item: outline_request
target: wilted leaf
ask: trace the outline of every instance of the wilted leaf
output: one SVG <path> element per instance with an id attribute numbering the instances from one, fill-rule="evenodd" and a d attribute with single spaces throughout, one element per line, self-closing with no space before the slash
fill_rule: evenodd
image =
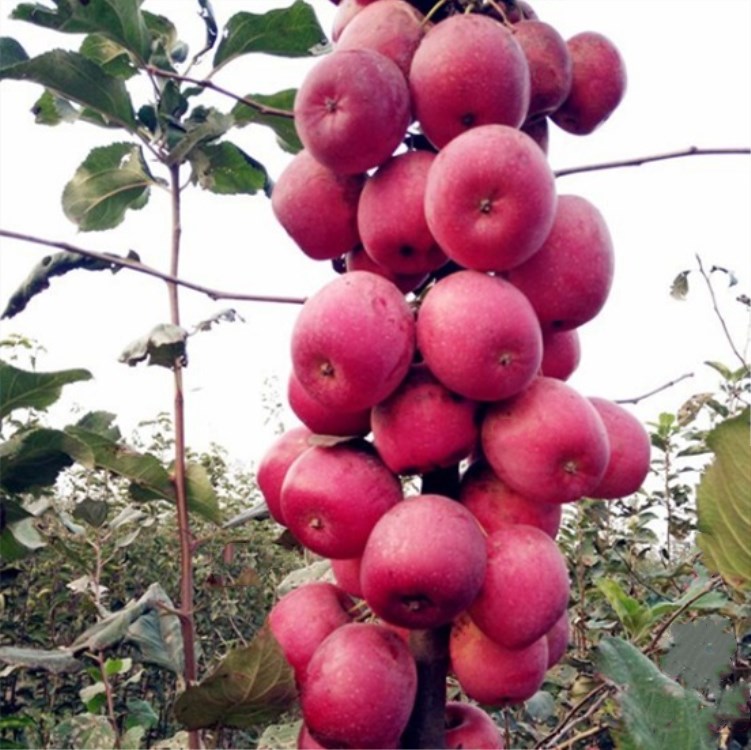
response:
<path id="1" fill-rule="evenodd" d="M 254 194 L 261 190 L 269 190 L 270 182 L 265 167 L 233 144 L 227 141 L 217 144 L 204 144 L 192 150 L 190 157 L 192 168 L 191 180 L 202 188 L 218 194 Z"/>
<path id="2" fill-rule="evenodd" d="M 272 10 L 262 15 L 244 12 L 237 13 L 229 19 L 221 42 L 218 47 L 213 61 L 214 67 L 218 68 L 238 56 L 253 52 L 289 57 L 303 57 L 319 54 L 326 48 L 327 40 L 312 7 L 302 0 L 296 0 L 290 7 Z"/>
<path id="3" fill-rule="evenodd" d="M 51 742 L 51 747 L 69 748 L 73 750 L 81 750 L 95 747 L 99 750 L 109 750 L 116 746 L 117 738 L 107 716 L 87 713 L 65 719 L 55 726 L 52 731 Z"/>
<path id="4" fill-rule="evenodd" d="M 298 737 L 301 729 L 302 721 L 282 724 L 274 724 L 267 726 L 258 741 L 257 750 L 295 750 L 298 746 Z"/>
<path id="5" fill-rule="evenodd" d="M 277 137 L 277 142 L 282 149 L 290 153 L 297 153 L 303 147 L 296 130 L 294 120 L 291 116 L 297 89 L 287 89 L 273 94 L 249 94 L 246 98 L 271 109 L 289 113 L 289 116 L 261 111 L 257 108 L 240 102 L 231 110 L 238 128 L 252 123 L 262 125 L 272 128 Z"/>
<path id="6" fill-rule="evenodd" d="M 672 297 L 678 300 L 685 300 L 689 291 L 688 277 L 691 271 L 689 269 L 688 271 L 684 271 L 677 275 L 671 284 L 670 293 Z"/>
<path id="7" fill-rule="evenodd" d="M 230 651 L 218 668 L 197 686 L 189 687 L 178 699 L 175 706 L 175 714 L 178 720 L 190 730 L 219 726 L 247 729 L 259 724 L 271 722 L 290 707 L 297 695 L 293 671 L 285 659 L 279 645 L 268 628 L 262 628 L 247 647 Z"/>
<path id="8" fill-rule="evenodd" d="M 178 361 L 182 367 L 187 364 L 186 341 L 189 334 L 184 328 L 170 324 L 158 324 L 148 334 L 130 343 L 119 357 L 119 361 L 133 366 L 147 359 L 147 364 L 161 366 L 173 369 Z"/>
<path id="9" fill-rule="evenodd" d="M 632 645 L 619 638 L 604 635 L 598 647 L 598 667 L 602 674 L 618 686 L 617 700 L 621 708 L 623 727 L 617 731 L 618 747 L 627 750 L 664 750 L 669 747 L 684 750 L 709 750 L 714 747 L 707 727 L 712 715 L 696 692 L 685 689 L 662 673 L 648 658 Z"/>
<path id="10" fill-rule="evenodd" d="M 157 608 L 145 613 L 129 626 L 127 632 L 127 639 L 138 647 L 144 661 L 152 663 L 178 674 L 182 674 L 184 666 L 183 641 L 179 617 L 169 614 Z M 165 605 L 170 607 L 174 606 L 165 594 Z"/>
<path id="11" fill-rule="evenodd" d="M 62 202 L 65 215 L 83 231 L 98 231 L 113 228 L 121 223 L 128 209 L 138 210 L 148 202 L 150 187 L 157 184 L 146 163 L 140 146 L 123 142 L 93 149 L 64 188 Z"/>
<path id="12" fill-rule="evenodd" d="M 207 319 L 195 325 L 193 333 L 201 331 L 208 331 L 221 322 L 245 322 L 244 318 L 233 308 L 228 308 L 219 312 Z"/>
<path id="13" fill-rule="evenodd" d="M 0 662 L 15 667 L 21 667 L 27 669 L 41 669 L 56 674 L 80 671 L 85 665 L 73 656 L 69 649 L 54 649 L 50 650 L 27 648 L 22 648 L 11 646 L 0 646 Z"/>
<path id="14" fill-rule="evenodd" d="M 747 408 L 741 415 L 723 422 L 709 433 L 707 442 L 716 455 L 711 465 L 705 470 L 697 490 L 698 545 L 704 554 L 705 563 L 710 570 L 720 573 L 727 582 L 740 589 L 747 590 L 751 587 L 751 444 L 749 440 L 749 411 Z"/>

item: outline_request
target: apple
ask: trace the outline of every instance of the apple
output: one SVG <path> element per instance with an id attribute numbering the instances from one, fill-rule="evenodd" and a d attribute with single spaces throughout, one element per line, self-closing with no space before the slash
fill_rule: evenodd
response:
<path id="1" fill-rule="evenodd" d="M 552 377 L 565 381 L 572 375 L 579 365 L 581 354 L 579 335 L 576 329 L 558 330 L 548 329 L 543 331 L 543 350 L 541 366 L 541 375 Z"/>
<path id="2" fill-rule="evenodd" d="M 549 145 L 549 133 L 548 118 L 544 116 L 540 116 L 525 120 L 520 130 L 535 141 L 544 154 L 548 155 Z"/>
<path id="3" fill-rule="evenodd" d="M 476 518 L 485 531 L 490 534 L 505 526 L 513 524 L 524 524 L 537 527 L 554 539 L 560 526 L 562 511 L 562 505 L 529 500 L 505 485 L 484 460 L 477 460 L 470 465 L 462 476 L 460 483 L 459 500 Z"/>
<path id="4" fill-rule="evenodd" d="M 570 636 L 570 626 L 568 613 L 566 610 L 547 633 L 546 636 L 548 647 L 548 670 L 555 665 L 562 659 L 566 652 L 569 644 Z"/>
<path id="5" fill-rule="evenodd" d="M 408 646 L 396 633 L 381 625 L 373 623 L 351 623 L 338 628 L 321 643 L 309 662 L 300 697 L 303 719 L 312 737 L 326 747 L 374 748 L 396 748 L 411 714 L 417 687 L 417 669 Z"/>
<path id="6" fill-rule="evenodd" d="M 383 164 L 367 182 L 360 197 L 357 212 L 358 230 L 366 252 L 377 263 L 398 274 L 425 274 L 442 266 L 449 260 L 436 242 L 427 225 L 424 200 L 428 171 L 436 155 L 431 152 L 420 150 L 406 152 L 396 155 Z"/>
<path id="7" fill-rule="evenodd" d="M 543 329 L 562 330 L 579 327 L 595 317 L 605 304 L 612 285 L 614 266 L 614 258 L 612 240 L 607 226 L 599 210 L 585 198 L 574 195 L 560 195 L 558 199 L 554 222 L 550 232 L 538 252 L 525 262 L 507 272 L 505 277 L 524 293 L 535 309 Z"/>
<path id="8" fill-rule="evenodd" d="M 359 174 L 379 165 L 388 159 L 404 137 L 411 118 L 409 90 L 403 73 L 391 59 L 371 49 L 344 49 L 322 57 L 310 70 L 299 87 L 294 104 L 295 127 L 302 143 L 317 160 L 336 173 Z"/>
<path id="9" fill-rule="evenodd" d="M 604 476 L 610 453 L 607 432 L 594 406 L 583 396 L 564 382 L 550 377 L 538 376 L 526 390 L 507 400 L 494 403 L 488 407 L 481 425 L 481 443 L 485 458 L 502 481 L 527 498 L 550 503 L 565 503 L 575 501 L 592 492 Z"/>
<path id="10" fill-rule="evenodd" d="M 470 270 L 463 270 L 451 274 L 439 280 L 425 295 L 418 312 L 416 324 L 417 347 L 430 370 L 448 389 L 467 398 L 482 401 L 494 401 L 512 396 L 525 388 L 538 373 L 542 355 L 542 333 L 534 310 L 527 299 L 513 285 L 501 278 Z"/>
<path id="11" fill-rule="evenodd" d="M 365 182 L 365 175 L 338 175 L 319 162 L 306 150 L 302 150 L 289 163 L 281 173 L 273 189 L 271 200 L 272 209 L 278 221 L 305 254 L 315 260 L 333 259 L 347 252 L 357 245 L 360 241 L 357 225 L 357 212 L 360 193 Z"/>
<path id="12" fill-rule="evenodd" d="M 650 470 L 651 441 L 648 433 L 640 421 L 622 406 L 604 398 L 590 397 L 589 401 L 594 406 L 603 422 L 608 435 L 610 446 L 610 458 L 604 475 L 600 482 L 589 494 L 592 498 L 611 499 L 625 497 L 634 493 L 641 487 Z"/>
<path id="13" fill-rule="evenodd" d="M 291 465 L 284 480 L 281 495 L 282 512 L 287 526 L 294 536 L 309 549 L 317 554 L 331 558 L 351 558 L 361 555 L 372 528 L 384 513 L 402 500 L 401 484 L 383 463 L 370 444 L 362 440 L 353 440 L 329 446 L 317 445 L 310 448 Z"/>
<path id="14" fill-rule="evenodd" d="M 325 746 L 320 744 L 313 738 L 304 722 L 302 722 L 300 728 L 297 740 L 297 746 L 298 750 L 325 750 Z"/>
<path id="15" fill-rule="evenodd" d="M 346 27 L 354 17 L 362 11 L 367 6 L 377 0 L 341 0 L 335 4 L 339 5 L 333 17 L 331 37 L 334 42 L 337 42 Z"/>
<path id="16" fill-rule="evenodd" d="M 386 512 L 373 527 L 362 557 L 360 580 L 364 597 L 374 613 L 389 623 L 414 629 L 435 628 L 450 622 L 472 603 L 485 578 L 486 552 L 483 533 L 475 518 L 460 503 L 440 495 L 426 494 L 406 499 Z"/>
<path id="17" fill-rule="evenodd" d="M 368 255 L 363 246 L 360 245 L 347 253 L 345 257 L 345 265 L 347 272 L 358 270 L 375 273 L 389 280 L 404 294 L 415 291 L 429 279 L 429 273 L 407 274 L 398 274 L 377 263 Z"/>
<path id="18" fill-rule="evenodd" d="M 502 707 L 521 703 L 534 695 L 543 683 L 548 659 L 547 642 L 544 636 L 521 648 L 511 649 L 503 647 L 486 636 L 467 614 L 463 614 L 452 626 L 449 645 L 451 668 L 465 694 L 470 698 L 488 706 Z"/>
<path id="19" fill-rule="evenodd" d="M 414 112 L 423 132 L 436 148 L 441 149 L 459 134 L 477 126 L 492 123 L 506 125 L 516 128 L 522 124 L 528 108 L 530 91 L 529 69 L 523 52 L 512 33 L 499 22 L 485 15 L 473 14 L 457 14 L 437 23 L 429 30 L 415 52 L 409 74 L 409 82 Z"/>
<path id="20" fill-rule="evenodd" d="M 425 197 L 426 216 L 429 228 L 440 246 L 449 257 L 466 268 L 484 271 L 505 271 L 527 260 L 541 247 L 553 224 L 555 214 L 556 194 L 553 174 L 544 154 L 532 138 L 516 129 L 503 125 L 483 125 L 472 129 L 456 137 L 439 152 L 429 171 Z"/>
<path id="21" fill-rule="evenodd" d="M 572 61 L 572 81 L 569 95 L 559 108 L 551 115 L 551 119 L 563 130 L 576 135 L 590 134 L 611 116 L 625 95 L 627 80 L 625 65 L 617 48 L 610 39 L 599 33 L 587 31 L 577 34 L 566 41 Z"/>
<path id="22" fill-rule="evenodd" d="M 349 413 L 369 408 L 385 398 L 397 388 L 409 369 L 415 349 L 414 316 L 403 295 L 393 283 L 373 272 L 353 271 L 344 274 L 327 283 L 305 302 L 294 325 L 291 342 L 291 354 L 294 373 L 309 394 L 326 406 Z"/>
<path id="23" fill-rule="evenodd" d="M 283 651 L 285 658 L 294 671 L 298 684 L 303 681 L 308 663 L 313 654 L 323 640 L 337 628 L 352 621 L 349 611 L 353 604 L 351 598 L 340 588 L 330 583 L 320 581 L 305 584 L 287 593 L 274 605 L 269 613 L 268 620 L 270 629 Z"/>
<path id="24" fill-rule="evenodd" d="M 519 524 L 501 527 L 487 538 L 487 564 L 485 577 L 480 590 L 468 610 L 473 621 L 486 636 L 505 648 L 512 649 L 523 649 L 544 636 L 567 609 L 570 586 L 566 561 L 552 538 L 537 527 Z"/>
<path id="25" fill-rule="evenodd" d="M 479 438 L 477 414 L 477 403 L 451 392 L 435 378 L 425 364 L 412 365 L 407 375 L 395 392 L 372 408 L 371 419 L 374 445 L 387 467 L 396 474 L 421 474 L 458 463 L 470 453 Z"/>
<path id="26" fill-rule="evenodd" d="M 504 744 L 500 729 L 489 715 L 479 707 L 465 702 L 453 701 L 447 701 L 445 711 L 445 745 L 448 750 L 472 749 L 477 750 L 503 750 Z"/>
<path id="27" fill-rule="evenodd" d="M 363 597 L 362 589 L 360 581 L 361 561 L 361 557 L 341 559 L 332 559 L 330 562 L 332 571 L 337 585 L 349 594 L 359 598 Z"/>

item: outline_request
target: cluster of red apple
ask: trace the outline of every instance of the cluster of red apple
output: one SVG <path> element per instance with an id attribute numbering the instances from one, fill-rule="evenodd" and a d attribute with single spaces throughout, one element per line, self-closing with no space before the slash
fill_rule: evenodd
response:
<path id="1" fill-rule="evenodd" d="M 271 203 L 281 224 L 309 257 L 324 261 L 346 256 L 346 271 L 306 300 L 293 331 L 289 403 L 303 424 L 280 436 L 259 464 L 258 481 L 271 512 L 307 549 L 331 560 L 336 583 L 308 583 L 282 598 L 270 612 L 270 625 L 299 681 L 304 725 L 299 744 L 305 747 L 398 747 L 413 707 L 417 686 L 416 666 L 409 647 L 409 631 L 450 627 L 450 669 L 466 696 L 486 706 L 520 703 L 534 694 L 567 647 L 569 580 L 565 560 L 555 543 L 563 505 L 584 497 L 617 498 L 638 490 L 649 469 L 649 440 L 640 422 L 616 403 L 583 396 L 564 382 L 579 364 L 577 328 L 597 315 L 610 293 L 614 252 L 607 226 L 597 208 L 579 195 L 558 195 L 546 155 L 547 120 L 575 134 L 589 133 L 611 114 L 625 90 L 625 73 L 617 49 L 602 35 L 583 32 L 566 42 L 521 2 L 488 3 L 489 12 L 451 13 L 486 5 L 455 0 L 442 6 L 440 21 L 427 23 L 416 3 L 403 0 L 343 0 L 337 19 L 335 51 L 317 62 L 297 92 L 294 120 L 304 148 L 280 175 Z M 491 718 L 468 702 L 448 704 L 447 747 L 502 747 L 500 735 Z M 405 498 L 401 478 L 463 467 L 457 498 L 429 492 Z"/>

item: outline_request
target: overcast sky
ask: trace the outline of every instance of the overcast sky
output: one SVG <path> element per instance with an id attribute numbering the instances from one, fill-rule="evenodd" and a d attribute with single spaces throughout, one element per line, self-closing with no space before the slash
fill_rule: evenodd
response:
<path id="1" fill-rule="evenodd" d="M 690 394 L 715 387 L 716 379 L 702 362 L 717 359 L 737 367 L 697 273 L 692 273 L 690 298 L 680 303 L 669 296 L 670 283 L 680 271 L 695 267 L 698 252 L 708 268 L 714 264 L 734 270 L 739 286 L 728 290 L 725 277 L 716 276 L 718 299 L 741 348 L 746 342 L 748 316 L 734 297 L 751 291 L 749 262 L 751 186 L 749 157 L 692 157 L 634 168 L 560 178 L 557 190 L 587 197 L 602 211 L 615 241 L 616 273 L 611 297 L 600 315 L 582 329 L 582 363 L 569 383 L 585 394 L 617 399 L 636 396 L 691 371 L 695 377 L 634 407 L 641 419 L 653 419 L 662 410 L 675 410 Z M 629 80 L 626 98 L 611 119 L 591 136 L 575 137 L 551 127 L 550 160 L 553 169 L 665 152 L 690 147 L 747 147 L 751 138 L 751 4 L 744 0 L 688 1 L 660 0 L 536 0 L 533 7 L 566 38 L 584 29 L 603 32 L 617 44 L 626 62 Z M 124 270 L 118 274 L 76 272 L 56 280 L 16 318 L 0 322 L 2 337 L 15 332 L 36 338 L 49 352 L 40 364 L 47 370 L 86 366 L 96 380 L 70 387 L 65 404 L 116 411 L 125 430 L 163 410 L 171 410 L 171 374 L 163 368 L 129 367 L 116 362 L 125 345 L 170 317 L 164 284 Z M 167 195 L 155 190 L 146 209 L 130 213 L 120 228 L 102 233 L 78 233 L 59 208 L 62 188 L 92 147 L 123 139 L 122 135 L 81 124 L 49 128 L 35 125 L 30 110 L 41 91 L 33 85 L 4 80 L 0 85 L 0 227 L 121 254 L 135 248 L 145 263 L 167 270 L 170 226 Z M 186 328 L 232 305 L 245 319 L 245 324 L 226 324 L 190 340 L 186 376 L 188 441 L 200 449 L 215 440 L 238 459 L 256 461 L 272 437 L 272 427 L 263 425 L 262 395 L 264 379 L 277 376 L 283 388 L 289 370 L 289 333 L 299 308 L 292 305 L 220 302 L 183 290 L 182 311 Z M 226 198 L 191 189 L 184 191 L 182 277 L 219 289 L 248 293 L 306 296 L 334 276 L 329 266 L 305 258 L 275 222 L 265 196 Z M 298 84 L 313 61 L 245 56 L 217 74 L 216 82 L 238 93 L 271 92 Z M 0 238 L 0 306 L 49 250 Z M 0 0 L 0 34 L 17 38 L 31 55 L 65 44 L 74 48 L 79 41 L 7 19 L 15 3 Z M 195 3 L 184 0 L 145 0 L 145 9 L 172 17 L 193 52 L 201 46 L 204 32 Z M 252 126 L 228 136 L 264 164 L 275 179 L 289 160 L 266 129 Z M 289 4 L 283 0 L 212 0 L 220 26 L 239 10 L 258 12 Z M 328 34 L 335 9 L 327 0 L 311 0 Z M 210 102 L 228 111 L 233 103 L 216 95 Z"/>

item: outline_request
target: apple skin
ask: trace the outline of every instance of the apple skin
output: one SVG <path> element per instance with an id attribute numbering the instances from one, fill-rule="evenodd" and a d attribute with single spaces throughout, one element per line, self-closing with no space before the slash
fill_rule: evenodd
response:
<path id="1" fill-rule="evenodd" d="M 595 317 L 605 304 L 612 285 L 614 269 L 614 256 L 611 235 L 602 215 L 596 207 L 585 198 L 574 195 L 560 195 L 558 199 L 554 222 L 550 232 L 538 252 L 525 262 L 507 272 L 504 276 L 525 294 L 535 309 L 543 329 L 565 330 L 579 327 Z"/>
<path id="2" fill-rule="evenodd" d="M 331 37 L 333 42 L 337 42 L 341 36 L 344 30 L 351 20 L 367 6 L 377 0 L 342 0 L 336 3 L 338 7 L 334 16 L 332 24 Z"/>
<path id="3" fill-rule="evenodd" d="M 500 729 L 486 712 L 477 706 L 464 702 L 450 701 L 446 703 L 445 716 L 446 729 L 445 736 L 445 747 L 449 750 L 460 750 L 466 748 L 476 750 L 503 750 L 504 744 Z"/>
<path id="4" fill-rule="evenodd" d="M 364 597 L 374 613 L 389 623 L 414 629 L 433 628 L 449 623 L 472 603 L 485 577 L 486 553 L 482 530 L 473 515 L 458 503 L 442 495 L 426 494 L 407 499 L 384 514 L 372 530 L 363 554 L 360 579 Z"/>
<path id="5" fill-rule="evenodd" d="M 360 194 L 365 182 L 365 175 L 339 175 L 322 165 L 306 150 L 301 150 L 281 173 L 273 189 L 271 200 L 272 209 L 279 223 L 307 256 L 315 260 L 333 259 L 347 252 L 357 245 L 360 240 L 357 225 L 357 212 Z"/>
<path id="6" fill-rule="evenodd" d="M 545 636 L 547 640 L 548 648 L 548 670 L 559 663 L 567 651 L 570 639 L 570 625 L 568 612 L 566 610 L 552 627 Z"/>
<path id="7" fill-rule="evenodd" d="M 361 555 L 373 527 L 384 513 L 402 500 L 402 489 L 398 480 L 383 463 L 369 444 L 359 439 L 330 446 L 312 446 L 290 466 L 283 483 L 281 497 L 282 510 L 287 526 L 293 535 L 310 550 L 322 556 L 332 558 L 353 558 Z"/>
<path id="8" fill-rule="evenodd" d="M 500 23 L 488 16 L 472 14 L 451 16 L 432 27 L 427 33 L 414 54 L 409 74 L 409 81 L 414 113 L 424 133 L 436 148 L 441 149 L 455 137 L 473 127 L 494 123 L 516 128 L 522 124 L 528 108 L 530 91 L 529 69 L 523 52 L 512 33 Z"/>
<path id="9" fill-rule="evenodd" d="M 479 438 L 477 403 L 453 393 L 440 383 L 423 363 L 412 367 L 396 391 L 372 408 L 371 419 L 374 445 L 387 467 L 396 474 L 421 474 L 458 463 L 469 455 Z"/>
<path id="10" fill-rule="evenodd" d="M 301 142 L 317 160 L 336 173 L 359 174 L 379 165 L 388 159 L 403 139 L 411 118 L 409 91 L 404 75 L 392 60 L 371 49 L 345 49 L 320 58 L 304 79 L 295 97 L 294 110 L 295 125 Z"/>
<path id="11" fill-rule="evenodd" d="M 629 496 L 639 490 L 648 475 L 650 468 L 651 443 L 649 435 L 639 420 L 622 406 L 606 399 L 590 396 L 589 401 L 593 404 L 605 426 L 610 444 L 610 458 L 604 476 L 598 485 L 589 493 L 592 498 L 613 499 Z"/>
<path id="12" fill-rule="evenodd" d="M 461 477 L 458 501 L 473 514 L 486 532 L 490 534 L 505 526 L 516 524 L 523 524 L 537 527 L 554 539 L 560 526 L 562 511 L 562 505 L 529 500 L 511 489 L 503 483 L 484 460 L 477 460 L 469 466 Z"/>
<path id="13" fill-rule="evenodd" d="M 544 636 L 566 610 L 570 588 L 566 561 L 554 541 L 543 530 L 527 525 L 509 525 L 494 532 L 487 539 L 487 565 L 485 578 L 481 588 L 468 611 L 475 624 L 489 638 L 505 648 L 512 649 L 525 648 Z"/>
<path id="14" fill-rule="evenodd" d="M 424 200 L 428 171 L 436 156 L 429 151 L 418 150 L 396 155 L 383 164 L 367 182 L 360 197 L 357 212 L 358 230 L 366 252 L 377 263 L 398 274 L 424 274 L 442 267 L 448 260 L 429 230 L 425 216 Z"/>
<path id="15" fill-rule="evenodd" d="M 440 246 L 449 257 L 465 268 L 483 271 L 505 271 L 524 262 L 540 249 L 552 226 L 555 214 L 556 194 L 553 174 L 544 154 L 534 140 L 517 129 L 502 125 L 482 125 L 455 137 L 437 156 L 429 172 L 425 197 L 426 216 L 429 228 Z"/>
<path id="16" fill-rule="evenodd" d="M 371 3 L 354 15 L 338 37 L 336 46 L 338 50 L 348 49 L 369 48 L 377 51 L 395 62 L 406 78 L 409 73 L 412 59 L 425 33 L 422 14 L 405 0 L 380 0 Z"/>
<path id="17" fill-rule="evenodd" d="M 400 636 L 382 625 L 371 623 L 352 623 L 340 627 L 323 641 L 309 662 L 300 697 L 303 719 L 312 737 L 324 746 L 360 748 L 396 748 L 409 719 L 417 689 L 417 669 L 409 648 Z"/>
<path id="18" fill-rule="evenodd" d="M 353 604 L 351 598 L 340 588 L 330 583 L 320 581 L 305 584 L 287 593 L 274 605 L 269 613 L 268 622 L 272 633 L 281 647 L 286 659 L 294 671 L 298 685 L 304 680 L 306 668 L 313 654 L 323 640 L 336 629 L 352 621 L 349 611 Z"/>
<path id="19" fill-rule="evenodd" d="M 356 558 L 338 559 L 330 559 L 332 573 L 337 585 L 349 594 L 358 598 L 362 598 L 363 596 L 360 580 L 361 562 L 361 556 Z"/>
<path id="20" fill-rule="evenodd" d="M 525 391 L 510 399 L 490 404 L 481 423 L 481 441 L 483 454 L 497 475 L 512 488 L 529 499 L 550 503 L 568 503 L 588 495 L 597 487 L 605 473 L 609 459 L 610 449 L 606 430 L 596 410 L 588 400 L 567 384 L 554 378 L 538 376 Z"/>
<path id="21" fill-rule="evenodd" d="M 256 481 L 267 504 L 272 518 L 280 524 L 285 525 L 284 519 L 281 507 L 281 490 L 284 478 L 291 464 L 305 451 L 311 447 L 310 439 L 314 433 L 303 424 L 289 429 L 273 441 L 262 457 L 258 465 L 256 473 Z"/>
<path id="22" fill-rule="evenodd" d="M 370 408 L 393 392 L 409 370 L 415 348 L 415 325 L 413 313 L 403 295 L 393 283 L 373 272 L 353 271 L 344 274 L 327 283 L 305 302 L 292 330 L 291 351 L 293 369 L 301 384 L 311 396 L 330 408 L 351 412 Z"/>
<path id="23" fill-rule="evenodd" d="M 515 395 L 529 385 L 539 371 L 542 355 L 542 333 L 534 310 L 526 298 L 513 285 L 501 278 L 470 270 L 461 270 L 440 279 L 426 294 L 418 312 L 416 324 L 417 346 L 430 370 L 451 391 L 476 401 L 495 401 Z"/>
<path id="24" fill-rule="evenodd" d="M 307 727 L 303 722 L 300 727 L 297 740 L 297 746 L 298 750 L 325 750 L 325 746 L 317 742 L 311 735 Z"/>
<path id="25" fill-rule="evenodd" d="M 550 116 L 553 122 L 565 131 L 575 135 L 586 135 L 591 133 L 611 116 L 620 103 L 626 91 L 627 79 L 625 64 L 616 46 L 605 36 L 596 32 L 582 32 L 568 39 L 567 43 L 572 63 L 572 81 L 569 95 L 559 108 Z"/>
<path id="26" fill-rule="evenodd" d="M 580 363 L 581 351 L 579 336 L 576 329 L 560 330 L 560 331 L 550 329 L 543 331 L 543 352 L 541 366 L 541 375 L 552 377 L 565 381 L 574 373 Z"/>
<path id="27" fill-rule="evenodd" d="M 449 645 L 451 669 L 466 695 L 482 704 L 495 707 L 502 707 L 521 703 L 534 695 L 543 683 L 548 658 L 546 638 L 541 637 L 525 647 L 514 649 L 505 648 L 484 635 L 466 612 L 452 626 Z"/>
<path id="28" fill-rule="evenodd" d="M 429 274 L 425 273 L 413 274 L 398 274 L 375 262 L 367 253 L 363 247 L 359 246 L 348 252 L 345 257 L 345 265 L 347 272 L 360 270 L 372 272 L 389 280 L 404 294 L 414 291 L 428 280 Z"/>
<path id="29" fill-rule="evenodd" d="M 544 116 L 527 119 L 520 128 L 520 130 L 534 140 L 545 155 L 549 153 L 549 131 L 548 118 Z"/>

